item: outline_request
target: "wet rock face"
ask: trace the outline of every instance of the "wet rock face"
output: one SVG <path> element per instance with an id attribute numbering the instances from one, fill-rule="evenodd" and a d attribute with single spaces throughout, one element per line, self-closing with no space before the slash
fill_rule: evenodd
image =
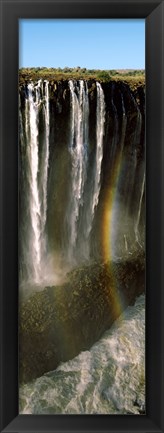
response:
<path id="1" fill-rule="evenodd" d="M 118 193 L 117 198 L 120 205 L 120 211 L 117 216 L 118 226 L 118 235 L 115 243 L 119 244 L 119 238 L 121 238 L 121 243 L 116 254 L 121 257 L 124 246 L 124 234 L 128 240 L 128 247 L 131 252 L 135 241 L 134 227 L 137 221 L 143 180 L 145 153 L 145 102 L 144 87 L 140 84 L 132 90 L 127 83 L 120 81 L 101 82 L 104 94 L 105 104 L 105 123 L 103 141 L 103 156 L 101 168 L 101 185 L 98 204 L 95 212 L 91 235 L 91 251 L 92 257 L 98 251 L 96 259 L 102 255 L 102 249 L 99 248 L 102 229 L 102 218 L 104 214 L 104 207 L 108 190 L 115 189 L 115 180 L 113 173 L 119 174 L 119 180 L 117 187 Z M 67 225 L 63 230 L 63 223 L 66 217 L 66 211 L 69 207 L 71 190 L 70 174 L 72 169 L 72 163 L 69 149 L 70 145 L 71 125 L 71 96 L 68 80 L 57 81 L 53 80 L 49 82 L 50 122 L 49 157 L 47 195 L 48 201 L 46 228 L 50 250 L 60 253 L 68 238 Z M 87 81 L 89 105 L 87 172 L 87 185 L 84 202 L 88 199 L 88 193 L 94 168 L 96 141 L 96 122 L 97 96 L 96 81 L 92 79 Z M 20 84 L 20 98 L 23 123 L 25 123 L 25 100 L 27 96 L 27 83 Z M 143 194 L 139 229 L 142 246 L 144 244 L 144 235 L 145 195 Z M 127 230 L 126 214 L 123 222 L 122 213 L 126 208 L 130 223 Z M 26 175 L 22 168 L 20 182 L 22 186 Z M 38 133 L 43 137 L 43 130 Z M 126 116 L 126 126 L 123 124 Z M 26 151 L 21 148 L 21 153 Z M 119 157 L 121 160 L 119 168 Z M 63 242 L 63 232 L 65 237 Z"/>
<path id="2" fill-rule="evenodd" d="M 115 82 L 110 81 L 105 83 L 101 83 L 105 98 L 106 110 L 106 128 L 105 135 L 106 139 L 105 142 L 109 144 L 112 134 L 112 123 L 114 127 L 114 122 L 116 114 L 119 119 L 119 129 L 121 128 L 122 118 L 122 96 L 124 100 L 125 111 L 128 121 L 127 135 L 125 144 L 130 147 L 130 142 L 134 132 L 137 113 L 137 106 L 138 106 L 144 118 L 145 106 L 145 98 L 144 87 L 140 85 L 133 91 L 130 88 L 126 83 L 121 81 Z M 59 81 L 50 81 L 49 86 L 50 112 L 50 129 L 54 131 L 54 119 L 55 117 L 55 122 L 58 126 L 58 131 L 60 128 L 60 132 L 64 134 L 60 136 L 59 144 L 62 143 L 67 143 L 67 138 L 70 115 L 70 89 L 68 80 L 63 80 Z M 88 91 L 90 112 L 89 128 L 90 130 L 90 135 L 89 139 L 91 148 L 94 146 L 95 138 L 95 134 L 93 131 L 95 128 L 96 102 L 97 98 L 96 85 L 96 80 L 87 80 Z M 22 110 L 24 109 L 25 103 L 25 99 L 27 96 L 27 82 L 21 85 L 19 90 Z M 54 142 L 54 136 L 52 134 L 51 146 Z M 143 121 L 142 130 L 144 136 L 144 123 Z M 109 124 L 111 128 L 109 132 Z M 57 144 L 58 140 L 56 140 Z"/>
<path id="3" fill-rule="evenodd" d="M 26 382 L 40 376 L 46 372 L 55 369 L 60 362 L 68 360 L 76 356 L 80 351 L 89 349 L 94 342 L 98 340 L 104 331 L 108 329 L 126 306 L 135 302 L 136 297 L 140 295 L 144 290 L 144 258 L 140 256 L 129 261 L 114 263 L 109 266 L 109 263 L 95 263 L 89 266 L 85 266 L 75 269 L 68 274 L 68 281 L 61 286 L 51 287 L 47 287 L 41 292 L 37 293 L 25 302 L 20 305 L 19 326 L 19 342 L 20 348 L 19 350 L 20 382 Z"/>

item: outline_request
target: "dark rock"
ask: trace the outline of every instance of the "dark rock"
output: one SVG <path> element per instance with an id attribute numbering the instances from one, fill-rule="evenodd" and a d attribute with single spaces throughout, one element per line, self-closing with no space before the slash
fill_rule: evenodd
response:
<path id="1" fill-rule="evenodd" d="M 103 142 L 103 157 L 101 169 L 101 186 L 98 205 L 96 209 L 91 235 L 91 256 L 96 251 L 101 254 L 99 246 L 102 232 L 101 222 L 105 211 L 105 205 L 107 198 L 107 191 L 115 189 L 115 178 L 114 173 L 118 174 L 118 185 L 117 185 L 119 200 L 123 209 L 127 209 L 131 217 L 131 226 L 126 229 L 126 217 L 118 221 L 119 231 L 116 241 L 118 246 L 121 238 L 121 246 L 117 248 L 116 255 L 120 256 L 124 247 L 124 234 L 128 239 L 128 247 L 131 252 L 135 241 L 134 226 L 136 222 L 140 198 L 141 185 L 143 177 L 143 171 L 145 156 L 145 101 L 144 86 L 138 83 L 134 90 L 124 81 L 114 81 L 102 82 L 105 100 L 105 128 Z M 65 222 L 65 211 L 69 204 L 71 187 L 69 182 L 71 169 L 70 142 L 71 107 L 70 92 L 68 80 L 57 80 L 51 76 L 49 87 L 50 115 L 49 160 L 47 196 L 51 197 L 47 211 L 47 234 L 51 251 L 60 252 L 63 247 L 63 229 L 65 233 L 65 245 L 68 242 L 67 222 L 63 227 L 63 221 Z M 94 170 L 96 139 L 96 112 L 97 100 L 96 79 L 87 79 L 89 102 L 89 128 L 87 171 L 92 179 Z M 25 133 L 25 102 L 28 90 L 25 80 L 19 85 L 23 129 Z M 144 245 L 144 234 L 145 194 L 143 196 L 140 222 L 141 244 Z M 123 102 L 126 115 L 126 128 L 123 148 L 121 151 L 123 116 Z M 136 131 L 138 110 L 140 111 L 142 119 L 139 137 L 136 141 Z M 44 142 L 44 136 L 42 128 L 41 116 L 44 120 L 43 108 L 41 104 L 41 110 L 39 122 L 40 133 L 40 142 Z M 24 163 L 20 164 L 20 184 L 25 183 L 25 174 L 22 169 Z M 90 191 L 91 183 L 88 175 L 85 188 Z M 20 163 L 23 156 L 25 151 L 20 144 Z M 22 199 L 22 209 L 26 206 Z M 56 192 L 54 194 L 54 184 Z M 41 147 L 39 152 L 41 156 Z"/>

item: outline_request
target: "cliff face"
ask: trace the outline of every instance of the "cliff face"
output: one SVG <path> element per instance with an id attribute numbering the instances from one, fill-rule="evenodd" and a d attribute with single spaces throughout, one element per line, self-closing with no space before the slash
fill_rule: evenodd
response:
<path id="1" fill-rule="evenodd" d="M 142 85 L 136 86 L 133 92 L 124 81 L 101 83 L 105 102 L 105 119 L 102 144 L 103 148 L 103 154 L 101 168 L 101 185 L 90 236 L 90 248 L 93 255 L 102 255 L 102 222 L 109 190 L 115 191 L 115 201 L 117 209 L 116 222 L 117 228 L 114 242 L 116 255 L 122 255 L 123 251 L 133 251 L 140 244 L 144 245 L 144 189 L 143 184 L 145 165 L 145 147 L 144 143 L 145 125 L 145 93 Z M 62 248 L 66 249 L 70 235 L 66 222 L 70 199 L 72 193 L 70 183 L 70 174 L 72 165 L 71 154 L 69 150 L 71 130 L 71 111 L 72 103 L 69 82 L 65 80 L 49 82 L 49 107 L 50 111 L 49 158 L 47 194 L 50 198 L 47 210 L 47 230 L 50 249 L 60 252 Z M 87 80 L 89 110 L 88 127 L 87 170 L 86 186 L 83 201 L 87 203 L 90 187 L 94 174 L 97 128 L 97 89 L 95 80 Z M 23 123 L 25 123 L 25 103 L 28 97 L 28 82 L 20 85 L 20 101 Z M 39 108 L 38 132 L 39 136 L 39 143 L 43 141 L 44 129 L 44 122 L 42 108 L 44 101 L 44 96 Z M 79 210 L 79 219 L 82 227 L 82 205 Z M 78 97 L 79 87 L 79 82 L 75 83 L 75 92 Z M 21 146 L 21 154 L 25 154 L 26 150 L 24 142 Z M 25 185 L 22 169 L 20 179 L 21 184 Z M 82 239 L 78 239 L 79 249 L 81 249 Z M 41 156 L 42 148 L 40 144 L 39 153 Z M 24 209 L 25 203 L 21 202 Z M 45 84 L 43 82 L 43 94 Z M 22 158 L 19 158 L 23 166 Z"/>

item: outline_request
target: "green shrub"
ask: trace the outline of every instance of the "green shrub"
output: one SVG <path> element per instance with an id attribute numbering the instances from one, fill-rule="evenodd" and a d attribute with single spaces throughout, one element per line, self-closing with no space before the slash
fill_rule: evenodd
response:
<path id="1" fill-rule="evenodd" d="M 104 70 L 103 70 L 97 74 L 98 79 L 104 81 L 109 81 L 111 77 L 110 76 L 108 72 Z"/>

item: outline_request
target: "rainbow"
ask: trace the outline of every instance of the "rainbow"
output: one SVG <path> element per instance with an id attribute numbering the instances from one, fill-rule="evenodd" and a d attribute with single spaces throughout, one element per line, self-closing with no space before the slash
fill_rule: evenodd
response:
<path id="1" fill-rule="evenodd" d="M 121 171 L 122 151 L 120 150 L 119 154 L 112 169 L 112 173 L 109 185 L 106 191 L 105 202 L 102 221 L 102 253 L 104 262 L 109 263 L 112 279 L 111 283 L 113 294 L 114 309 L 117 317 L 123 312 L 124 308 L 123 303 L 118 292 L 117 281 L 114 271 L 112 262 L 113 256 L 113 244 L 112 240 L 113 224 L 114 224 L 113 217 L 113 211 L 115 203 L 117 189 Z"/>

